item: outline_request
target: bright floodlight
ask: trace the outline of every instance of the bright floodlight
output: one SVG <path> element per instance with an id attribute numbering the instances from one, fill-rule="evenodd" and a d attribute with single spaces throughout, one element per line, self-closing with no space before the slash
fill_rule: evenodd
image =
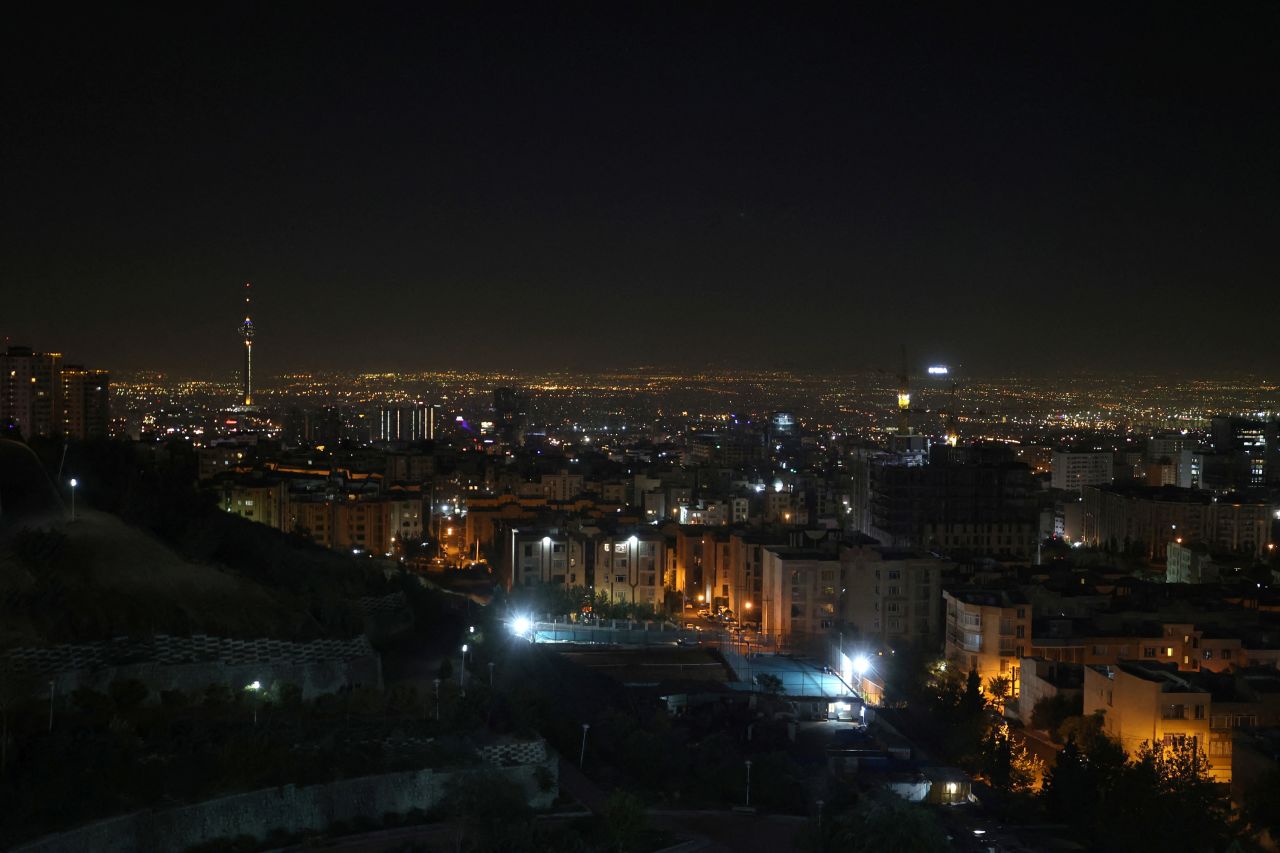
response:
<path id="1" fill-rule="evenodd" d="M 256 680 L 255 681 L 247 685 L 245 689 L 249 691 L 256 692 L 261 689 L 261 685 L 260 681 Z"/>
<path id="2" fill-rule="evenodd" d="M 630 544 L 634 546 L 638 542 L 638 537 L 635 535 L 631 535 L 628 540 Z"/>
<path id="3" fill-rule="evenodd" d="M 542 542 L 544 546 L 550 545 L 552 540 L 550 536 L 543 536 Z"/>
<path id="4" fill-rule="evenodd" d="M 514 619 L 510 624 L 511 630 L 518 635 L 525 635 L 529 633 L 532 627 L 531 620 L 527 617 L 522 616 Z"/>
<path id="5" fill-rule="evenodd" d="M 75 477 L 70 480 L 70 485 L 73 489 L 74 488 L 78 486 L 78 481 Z"/>
<path id="6" fill-rule="evenodd" d="M 853 662 L 854 672 L 861 678 L 870 667 L 870 660 L 864 655 L 858 655 Z"/>

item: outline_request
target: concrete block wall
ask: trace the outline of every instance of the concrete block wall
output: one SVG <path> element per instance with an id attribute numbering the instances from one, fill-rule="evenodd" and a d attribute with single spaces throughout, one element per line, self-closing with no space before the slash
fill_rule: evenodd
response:
<path id="1" fill-rule="evenodd" d="M 18 853 L 79 853 L 88 849 L 102 853 L 126 853 L 139 850 L 181 850 L 220 839 L 249 835 L 261 841 L 277 829 L 289 833 L 321 831 L 338 821 L 381 820 L 387 813 L 405 813 L 415 809 L 428 810 L 439 803 L 459 777 L 474 772 L 498 773 L 521 785 L 532 808 L 548 808 L 558 794 L 558 757 L 547 754 L 543 746 L 543 762 L 477 770 L 434 771 L 429 769 L 341 780 L 326 784 L 300 787 L 292 785 L 244 793 L 161 811 L 136 812 L 45 837 L 13 849 Z M 542 790 L 538 777 L 549 778 L 553 781 L 549 790 Z"/>

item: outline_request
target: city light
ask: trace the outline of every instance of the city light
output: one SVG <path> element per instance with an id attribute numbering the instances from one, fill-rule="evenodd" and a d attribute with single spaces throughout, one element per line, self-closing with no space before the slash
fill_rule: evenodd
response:
<path id="1" fill-rule="evenodd" d="M 933 375 L 947 375 L 949 371 L 948 367 L 940 365 L 927 367 L 928 374 Z"/>
<path id="2" fill-rule="evenodd" d="M 853 668 L 854 672 L 859 678 L 863 677 L 870 667 L 870 662 L 867 656 L 863 655 L 857 655 L 853 661 Z"/>
<path id="3" fill-rule="evenodd" d="M 519 616 L 512 620 L 510 624 L 510 628 L 513 633 L 523 636 L 529 634 L 532 628 L 532 622 L 527 616 Z"/>

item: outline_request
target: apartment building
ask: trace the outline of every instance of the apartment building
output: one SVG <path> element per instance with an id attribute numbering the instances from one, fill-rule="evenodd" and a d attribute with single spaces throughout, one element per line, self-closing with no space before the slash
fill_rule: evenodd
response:
<path id="1" fill-rule="evenodd" d="M 1189 739 L 1209 757 L 1211 778 L 1227 784 L 1231 781 L 1232 734 L 1230 730 L 1212 730 L 1212 693 L 1170 667 L 1159 663 L 1134 661 L 1108 665 L 1091 665 L 1084 668 L 1083 708 L 1085 716 L 1102 712 L 1104 731 L 1119 742 L 1130 756 L 1136 755 L 1143 743 L 1169 746 Z"/>
<path id="2" fill-rule="evenodd" d="M 942 571 L 948 562 L 926 554 L 865 544 L 842 547 L 840 554 L 843 593 L 841 612 L 844 621 L 853 625 L 863 637 L 882 646 L 909 644 L 934 646 L 942 633 Z"/>
<path id="3" fill-rule="evenodd" d="M 605 593 L 612 601 L 650 606 L 659 611 L 665 608 L 664 574 L 667 564 L 667 544 L 663 535 L 649 526 L 643 526 L 629 532 L 624 530 L 601 534 L 595 544 L 594 585 L 596 593 Z"/>
<path id="4" fill-rule="evenodd" d="M 996 676 L 1008 678 L 1011 684 L 1011 696 L 1018 697 L 1020 690 L 1020 660 L 1031 647 L 1032 608 L 1024 595 L 1016 590 L 964 588 L 944 591 L 945 614 L 944 656 L 964 671 L 976 670 L 984 687 L 989 679 Z"/>
<path id="5" fill-rule="evenodd" d="M 840 562 L 836 553 L 788 546 L 768 546 L 763 550 L 762 571 L 761 632 L 783 644 L 806 641 L 822 636 L 832 628 L 837 620 L 840 601 Z"/>

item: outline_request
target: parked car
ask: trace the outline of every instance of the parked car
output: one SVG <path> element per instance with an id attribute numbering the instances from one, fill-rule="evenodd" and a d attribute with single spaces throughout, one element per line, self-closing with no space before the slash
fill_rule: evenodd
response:
<path id="1" fill-rule="evenodd" d="M 676 642 L 677 647 L 697 647 L 701 645 L 701 641 L 695 638 L 685 637 L 681 637 Z"/>

